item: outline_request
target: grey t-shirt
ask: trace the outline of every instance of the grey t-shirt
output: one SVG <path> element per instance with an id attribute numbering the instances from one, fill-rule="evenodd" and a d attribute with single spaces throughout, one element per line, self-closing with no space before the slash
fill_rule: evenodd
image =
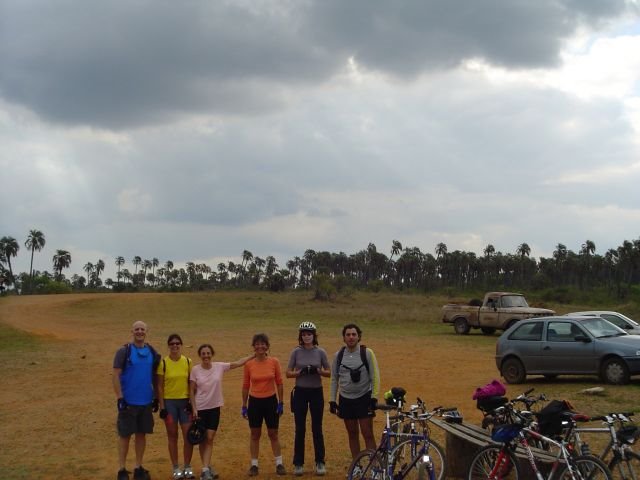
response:
<path id="1" fill-rule="evenodd" d="M 343 356 L 340 366 L 337 360 L 340 350 L 335 354 L 332 366 L 330 396 L 330 401 L 335 401 L 338 393 L 343 397 L 351 399 L 359 398 L 369 392 L 372 392 L 372 397 L 377 398 L 379 388 L 380 376 L 377 361 L 375 355 L 371 349 L 367 348 L 366 353 L 369 366 L 369 372 L 365 367 L 362 361 L 360 353 L 359 343 L 355 350 L 351 352 L 346 349 Z M 359 368 L 360 376 L 360 382 L 354 383 L 351 379 L 349 369 L 344 367 L 355 369 Z"/>
<path id="2" fill-rule="evenodd" d="M 299 345 L 291 353 L 288 365 L 288 370 L 297 369 L 302 369 L 310 365 L 319 368 L 329 369 L 329 364 L 327 355 L 324 349 L 315 346 L 309 350 Z M 306 388 L 318 388 L 322 386 L 321 378 L 319 374 L 312 374 L 310 375 L 302 375 L 296 378 L 296 386 Z"/>

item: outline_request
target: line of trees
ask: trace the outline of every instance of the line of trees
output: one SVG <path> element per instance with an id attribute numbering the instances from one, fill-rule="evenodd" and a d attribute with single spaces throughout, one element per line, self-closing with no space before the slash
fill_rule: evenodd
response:
<path id="1" fill-rule="evenodd" d="M 279 266 L 273 256 L 261 258 L 244 249 L 239 263 L 231 261 L 219 263 L 213 268 L 203 263 L 187 262 L 184 268 L 174 268 L 174 262 L 168 259 L 162 264 L 158 258 L 146 259 L 135 255 L 130 261 L 130 269 L 124 256 L 115 256 L 116 278 L 101 279 L 106 263 L 101 259 L 83 266 L 86 276 L 75 274 L 67 279 L 63 271 L 71 266 L 71 252 L 58 249 L 52 259 L 53 273 L 33 271 L 33 257 L 45 246 L 45 236 L 40 230 L 30 230 L 24 245 L 30 253 L 30 271 L 14 275 L 11 260 L 17 256 L 20 246 L 15 238 L 7 236 L 0 238 L 0 273 L 6 285 L 13 285 L 25 294 L 46 291 L 54 281 L 58 290 L 111 289 L 116 291 L 133 290 L 207 290 L 228 288 L 281 290 L 317 288 L 321 284 L 330 290 L 338 291 L 345 287 L 378 289 L 385 288 L 430 291 L 443 288 L 470 289 L 542 289 L 552 287 L 576 287 L 582 290 L 605 286 L 611 294 L 624 298 L 632 285 L 640 283 L 640 239 L 633 241 L 626 240 L 617 248 L 608 250 L 604 255 L 597 254 L 594 242 L 587 239 L 576 253 L 559 242 L 550 258 L 541 257 L 537 260 L 530 256 L 531 250 L 527 243 L 519 244 L 513 253 L 498 252 L 491 243 L 485 247 L 481 256 L 460 250 L 449 251 L 445 243 L 438 243 L 433 254 L 421 251 L 418 247 L 404 247 L 400 241 L 393 240 L 388 256 L 371 243 L 366 248 L 353 254 L 308 250 Z"/>

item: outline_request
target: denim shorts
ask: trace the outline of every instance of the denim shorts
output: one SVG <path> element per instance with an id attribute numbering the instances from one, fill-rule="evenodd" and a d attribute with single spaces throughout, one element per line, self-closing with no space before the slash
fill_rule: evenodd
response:
<path id="1" fill-rule="evenodd" d="M 186 407 L 189 401 L 188 399 L 165 399 L 164 404 L 168 414 L 171 417 L 172 421 L 181 424 L 187 424 L 191 422 L 191 413 L 187 412 Z"/>

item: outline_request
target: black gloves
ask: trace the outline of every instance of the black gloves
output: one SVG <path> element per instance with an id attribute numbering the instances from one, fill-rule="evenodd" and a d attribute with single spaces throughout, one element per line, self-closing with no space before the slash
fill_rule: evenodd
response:
<path id="1" fill-rule="evenodd" d="M 318 373 L 318 367 L 309 365 L 305 367 L 303 367 L 300 371 L 300 376 L 305 375 L 319 374 Z"/>
<path id="2" fill-rule="evenodd" d="M 375 410 L 377 405 L 377 398 L 373 398 L 373 396 L 370 400 L 370 405 L 369 407 L 371 411 Z"/>
<path id="3" fill-rule="evenodd" d="M 163 420 L 167 418 L 168 414 L 168 411 L 164 408 L 162 409 L 160 409 L 159 416 Z"/>
<path id="4" fill-rule="evenodd" d="M 117 408 L 119 412 L 120 412 L 124 411 L 127 407 L 128 406 L 126 402 L 123 398 L 118 398 L 117 401 Z"/>
<path id="5" fill-rule="evenodd" d="M 338 406 L 336 402 L 332 401 L 330 402 L 329 403 L 330 409 L 330 413 L 336 415 L 337 415 L 338 411 Z"/>
<path id="6" fill-rule="evenodd" d="M 152 404 L 152 411 L 155 412 L 153 413 L 158 412 L 159 408 L 159 400 L 156 398 L 154 398 Z"/>
<path id="7" fill-rule="evenodd" d="M 188 413 L 193 413 L 193 408 L 191 403 L 189 401 L 185 407 L 185 411 Z"/>

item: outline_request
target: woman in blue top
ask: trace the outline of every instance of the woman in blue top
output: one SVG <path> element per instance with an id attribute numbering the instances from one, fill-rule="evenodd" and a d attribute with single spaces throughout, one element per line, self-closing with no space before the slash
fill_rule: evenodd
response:
<path id="1" fill-rule="evenodd" d="M 295 421 L 294 461 L 294 475 L 299 476 L 303 475 L 307 410 L 311 412 L 311 421 L 317 476 L 326 474 L 325 461 L 325 449 L 322 425 L 324 406 L 324 398 L 321 377 L 330 377 L 330 367 L 325 350 L 319 347 L 315 325 L 311 322 L 302 322 L 299 327 L 298 346 L 291 353 L 286 374 L 287 378 L 296 378 L 296 385 L 293 392 L 292 405 Z"/>

